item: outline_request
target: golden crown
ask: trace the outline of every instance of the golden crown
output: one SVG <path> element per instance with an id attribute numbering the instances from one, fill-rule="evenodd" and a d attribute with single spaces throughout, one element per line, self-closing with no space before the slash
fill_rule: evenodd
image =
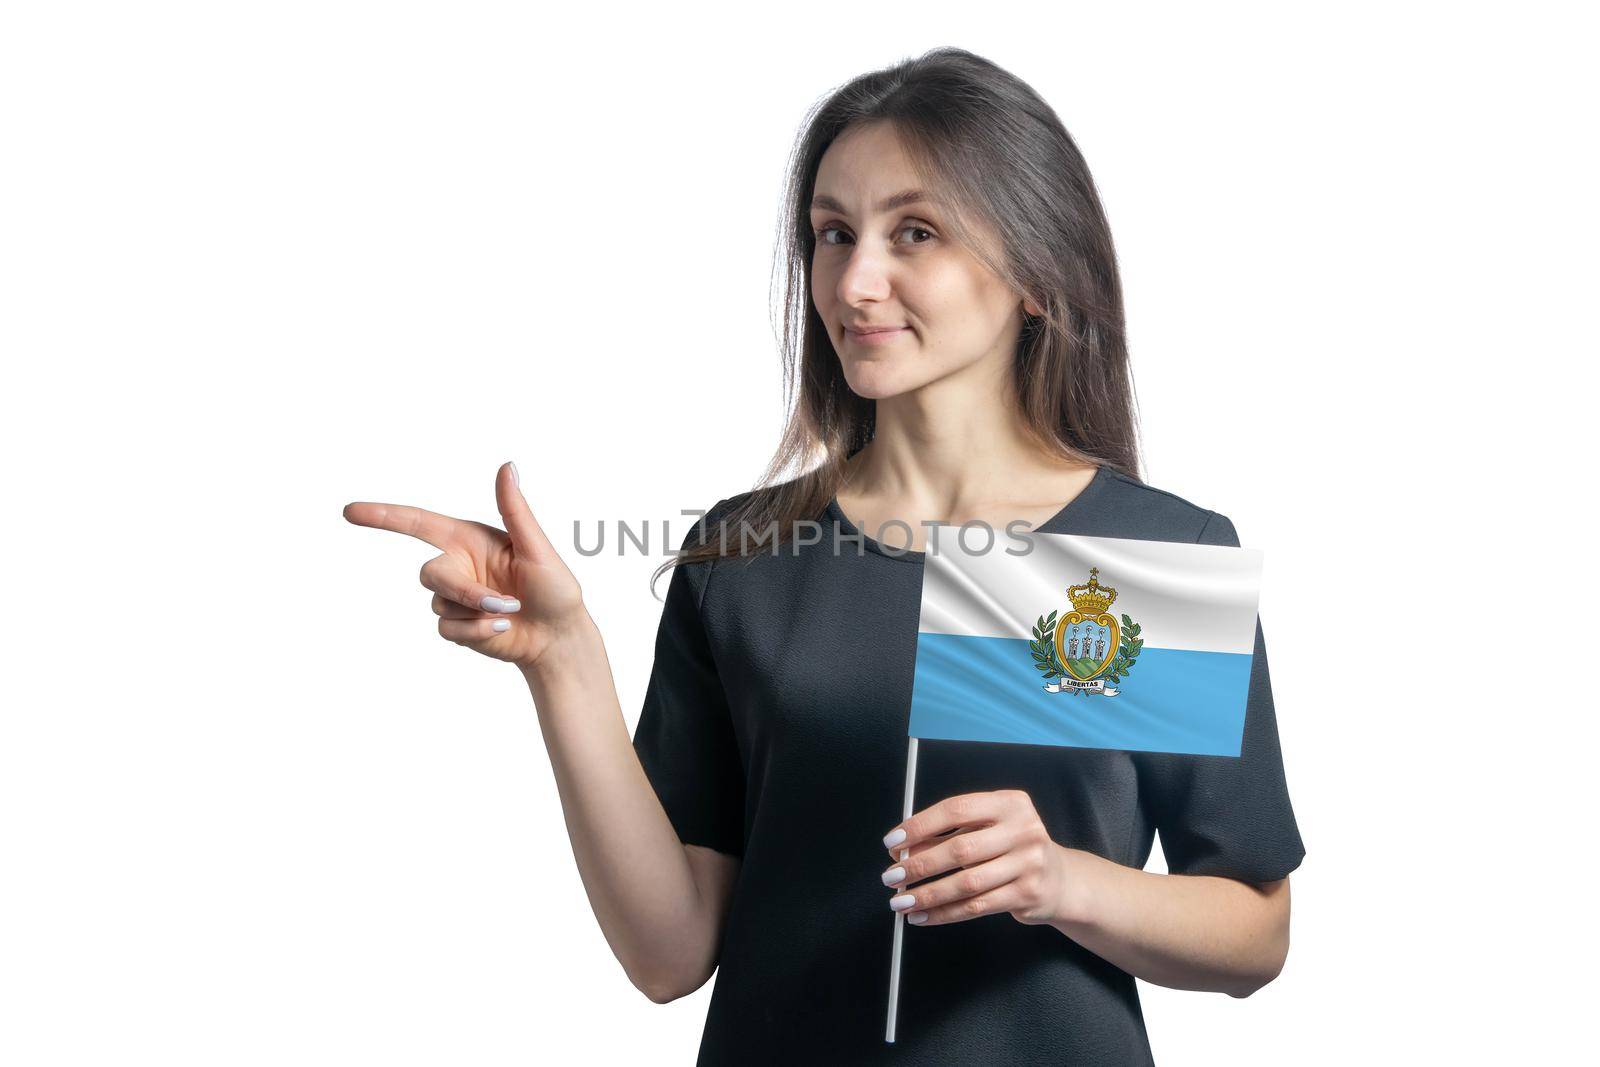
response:
<path id="1" fill-rule="evenodd" d="M 1109 587 L 1102 587 L 1097 580 L 1098 568 L 1091 568 L 1091 576 L 1087 585 L 1076 585 L 1068 588 L 1067 592 L 1075 610 L 1082 614 L 1092 616 L 1104 613 L 1117 597 L 1117 589 Z"/>

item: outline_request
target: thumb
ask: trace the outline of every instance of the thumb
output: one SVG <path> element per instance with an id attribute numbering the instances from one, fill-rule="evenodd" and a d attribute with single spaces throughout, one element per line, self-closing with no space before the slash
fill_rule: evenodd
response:
<path id="1" fill-rule="evenodd" d="M 521 491 L 514 464 L 509 462 L 498 469 L 496 483 L 497 504 L 516 555 L 535 561 L 545 561 L 557 554 L 533 515 Z"/>

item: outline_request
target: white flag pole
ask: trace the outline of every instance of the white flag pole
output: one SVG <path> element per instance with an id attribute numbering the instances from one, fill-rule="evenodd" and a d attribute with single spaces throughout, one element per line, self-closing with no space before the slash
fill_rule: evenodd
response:
<path id="1" fill-rule="evenodd" d="M 892 1043 L 895 1039 L 895 1035 L 905 912 L 895 912 L 892 957 L 885 1042 Z M 903 820 L 915 814 L 913 808 L 918 745 L 918 739 L 914 736 L 909 738 L 907 767 L 903 805 Z M 901 850 L 899 858 L 902 862 L 909 857 L 909 847 Z"/>

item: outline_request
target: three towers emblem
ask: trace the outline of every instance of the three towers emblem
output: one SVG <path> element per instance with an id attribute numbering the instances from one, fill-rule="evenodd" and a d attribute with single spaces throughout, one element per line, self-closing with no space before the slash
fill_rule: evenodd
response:
<path id="1" fill-rule="evenodd" d="M 1116 618 L 1108 610 L 1119 594 L 1115 588 L 1099 585 L 1097 567 L 1093 567 L 1087 584 L 1069 586 L 1067 593 L 1073 609 L 1060 617 L 1055 610 L 1035 622 L 1030 649 L 1036 668 L 1042 672 L 1047 693 L 1065 692 L 1114 697 L 1119 691 L 1107 683 L 1119 683 L 1133 668 L 1143 644 L 1139 626 L 1126 613 Z"/>

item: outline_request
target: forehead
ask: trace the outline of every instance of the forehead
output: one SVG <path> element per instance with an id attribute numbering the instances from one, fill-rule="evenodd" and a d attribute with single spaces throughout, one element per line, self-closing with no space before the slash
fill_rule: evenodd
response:
<path id="1" fill-rule="evenodd" d="M 919 178 L 892 125 L 880 122 L 851 129 L 836 139 L 825 152 L 820 162 L 814 186 L 814 195 L 838 200 L 847 211 L 870 213 L 878 202 L 888 196 L 920 185 Z"/>

